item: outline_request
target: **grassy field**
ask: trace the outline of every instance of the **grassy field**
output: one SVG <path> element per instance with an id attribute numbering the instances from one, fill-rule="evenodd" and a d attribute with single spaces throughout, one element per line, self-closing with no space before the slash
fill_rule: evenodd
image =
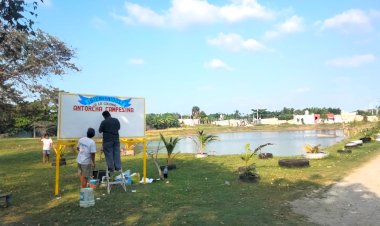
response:
<path id="1" fill-rule="evenodd" d="M 126 193 L 116 186 L 108 196 L 104 188 L 98 188 L 95 193 L 97 198 L 95 207 L 79 208 L 79 180 L 76 174 L 75 153 L 66 153 L 67 165 L 61 167 L 61 195 L 58 199 L 53 195 L 55 168 L 42 162 L 39 139 L 0 139 L 0 192 L 13 192 L 12 207 L 0 209 L 0 224 L 9 225 L 161 225 L 300 225 L 309 224 L 305 219 L 293 213 L 287 202 L 319 189 L 323 188 L 345 176 L 352 170 L 379 153 L 380 142 L 373 142 L 364 145 L 348 155 L 337 154 L 336 150 L 343 147 L 344 141 L 326 149 L 332 154 L 329 158 L 322 160 L 311 160 L 311 167 L 299 169 L 280 168 L 277 163 L 279 158 L 267 160 L 255 159 L 257 170 L 261 176 L 260 183 L 243 183 L 238 180 L 237 167 L 245 165 L 238 155 L 222 156 L 211 156 L 205 159 L 194 159 L 193 155 L 180 154 L 175 160 L 178 170 L 170 171 L 168 180 L 145 185 L 131 185 Z M 142 173 L 142 154 L 131 157 L 123 157 L 123 168 Z M 157 172 L 152 160 L 148 158 L 148 177 L 157 178 Z M 105 168 L 105 161 L 97 158 L 97 169 Z M 165 156 L 160 156 L 160 162 L 165 163 Z M 132 188 L 137 193 L 131 193 Z"/>

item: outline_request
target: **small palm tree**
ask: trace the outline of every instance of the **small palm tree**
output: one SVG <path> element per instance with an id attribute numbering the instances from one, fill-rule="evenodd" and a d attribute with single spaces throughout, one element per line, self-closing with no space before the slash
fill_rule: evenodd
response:
<path id="1" fill-rule="evenodd" d="M 199 131 L 198 131 L 196 136 L 196 140 L 193 139 L 193 140 L 196 144 L 198 148 L 197 153 L 199 154 L 203 154 L 206 147 L 210 142 L 216 141 L 218 140 L 218 136 L 204 133 L 204 132 L 205 131 L 201 130 Z"/>
<path id="2" fill-rule="evenodd" d="M 322 145 L 320 144 L 315 146 L 309 145 L 311 144 L 306 144 L 304 147 L 305 152 L 308 153 L 320 153 L 321 151 L 320 146 Z"/>
<path id="3" fill-rule="evenodd" d="M 167 151 L 167 164 L 170 165 L 172 164 L 172 161 L 174 158 L 178 153 L 177 153 L 173 155 L 173 152 L 177 143 L 179 142 L 181 138 L 175 137 L 177 138 L 170 137 L 167 141 L 164 136 L 160 133 L 160 135 L 161 139 L 164 144 Z"/>
<path id="4" fill-rule="evenodd" d="M 267 143 L 259 146 L 255 149 L 252 151 L 250 148 L 250 144 L 246 144 L 245 147 L 245 154 L 241 155 L 241 158 L 244 162 L 245 160 L 245 170 L 248 171 L 250 169 L 248 165 L 249 160 L 252 159 L 255 154 L 263 148 L 269 145 L 274 145 L 271 143 Z"/>

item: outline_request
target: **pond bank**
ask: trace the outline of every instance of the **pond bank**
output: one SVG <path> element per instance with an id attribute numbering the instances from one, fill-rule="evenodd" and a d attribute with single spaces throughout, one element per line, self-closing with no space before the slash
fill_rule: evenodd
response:
<path id="1" fill-rule="evenodd" d="M 179 136 L 185 136 L 194 135 L 199 130 L 203 130 L 207 133 L 218 133 L 241 132 L 268 131 L 288 131 L 311 130 L 323 130 L 342 129 L 342 124 L 330 124 L 308 125 L 296 125 L 284 124 L 282 125 L 259 125 L 248 127 L 233 127 L 223 126 L 203 125 L 191 127 L 172 128 L 161 130 L 150 130 L 146 131 L 146 136 L 148 140 L 155 140 L 159 139 L 159 133 L 161 133 L 165 136 L 172 136 L 176 137 Z M 368 123 L 362 125 L 372 125 Z"/>

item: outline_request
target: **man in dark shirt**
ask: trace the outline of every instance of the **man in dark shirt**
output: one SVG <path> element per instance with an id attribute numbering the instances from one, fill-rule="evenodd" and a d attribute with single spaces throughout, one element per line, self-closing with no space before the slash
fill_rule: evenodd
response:
<path id="1" fill-rule="evenodd" d="M 104 119 L 101 123 L 99 129 L 99 133 L 103 133 L 103 149 L 105 156 L 109 172 L 113 172 L 114 170 L 119 171 L 121 170 L 120 145 L 119 134 L 120 127 L 120 123 L 118 119 L 114 118 L 112 118 L 110 113 L 108 111 L 104 111 L 102 114 L 104 118 Z"/>

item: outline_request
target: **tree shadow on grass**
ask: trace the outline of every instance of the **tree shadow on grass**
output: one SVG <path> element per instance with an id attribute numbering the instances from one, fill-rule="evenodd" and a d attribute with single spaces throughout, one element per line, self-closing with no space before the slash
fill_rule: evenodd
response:
<path id="1" fill-rule="evenodd" d="M 68 165 L 61 168 L 61 184 L 60 189 L 62 196 L 58 200 L 52 195 L 54 187 L 54 168 L 45 166 L 29 170 L 27 178 L 34 178 L 29 180 L 24 179 L 16 181 L 19 187 L 15 187 L 13 206 L 0 213 L 0 217 L 7 224 L 35 224 L 78 225 L 176 225 L 180 224 L 197 225 L 212 225 L 221 224 L 234 225 L 238 224 L 247 225 L 300 224 L 304 223 L 303 219 L 292 213 L 284 201 L 301 192 L 306 188 L 320 186 L 310 181 L 298 181 L 292 182 L 285 179 L 280 179 L 271 183 L 267 179 L 256 183 L 244 183 L 239 181 L 235 169 L 229 169 L 223 157 L 217 157 L 202 159 L 194 159 L 192 155 L 184 155 L 174 161 L 179 169 L 169 171 L 169 176 L 167 180 L 145 185 L 133 185 L 127 187 L 127 192 L 116 186 L 107 196 L 105 188 L 98 188 L 95 193 L 97 198 L 95 206 L 87 208 L 79 208 L 79 182 L 76 172 L 75 155 L 67 155 Z M 142 161 L 141 156 L 123 158 L 123 169 L 142 173 Z M 148 159 L 147 173 L 148 177 L 156 178 L 158 174 L 152 160 Z M 18 164 L 13 177 L 28 168 L 23 164 Z M 97 163 L 99 170 L 106 166 L 104 160 Z M 161 163 L 165 162 L 165 158 L 160 158 Z M 132 188 L 137 192 L 131 192 Z"/>

